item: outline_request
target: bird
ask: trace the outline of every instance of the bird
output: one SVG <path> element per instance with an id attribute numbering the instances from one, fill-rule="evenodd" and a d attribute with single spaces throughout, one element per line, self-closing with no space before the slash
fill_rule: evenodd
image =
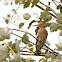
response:
<path id="1" fill-rule="evenodd" d="M 39 22 L 37 26 L 39 27 L 39 29 L 37 33 L 37 39 L 39 40 L 36 40 L 36 50 L 34 55 L 40 55 L 41 53 L 41 48 L 45 45 L 48 34 L 47 30 L 45 28 L 45 23 L 46 23 L 48 19 L 40 22 Z"/>

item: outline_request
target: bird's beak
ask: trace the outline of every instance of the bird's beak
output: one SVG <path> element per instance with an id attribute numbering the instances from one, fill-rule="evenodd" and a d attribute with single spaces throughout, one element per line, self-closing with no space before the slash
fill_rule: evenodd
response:
<path id="1" fill-rule="evenodd" d="M 39 26 L 37 25 L 32 25 L 35 26 Z"/>
<path id="2" fill-rule="evenodd" d="M 37 25 L 32 25 L 35 26 L 39 26 Z"/>

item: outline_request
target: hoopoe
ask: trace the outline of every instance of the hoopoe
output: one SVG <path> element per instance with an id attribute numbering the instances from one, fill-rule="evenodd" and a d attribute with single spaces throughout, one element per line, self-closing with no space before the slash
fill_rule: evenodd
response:
<path id="1" fill-rule="evenodd" d="M 34 55 L 40 55 L 41 54 L 41 49 L 45 45 L 46 42 L 46 39 L 48 34 L 47 31 L 45 28 L 44 24 L 46 23 L 47 20 L 38 23 L 39 29 L 37 33 L 37 39 L 38 39 L 36 42 L 36 52 L 38 52 L 38 53 L 36 53 Z M 37 46 L 37 45 L 39 45 Z M 39 40 L 39 41 L 38 41 Z M 39 52 L 40 52 L 40 53 Z"/>

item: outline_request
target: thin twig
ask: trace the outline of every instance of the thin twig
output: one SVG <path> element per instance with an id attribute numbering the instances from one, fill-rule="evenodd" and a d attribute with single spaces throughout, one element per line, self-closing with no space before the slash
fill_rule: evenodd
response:
<path id="1" fill-rule="evenodd" d="M 53 1 L 55 0 L 51 1 L 57 6 L 57 4 Z"/>
<path id="2" fill-rule="evenodd" d="M 9 47 L 5 42 L 5 44 L 12 52 L 12 54 L 16 54 L 15 53 L 12 49 L 13 48 Z"/>
<path id="3" fill-rule="evenodd" d="M 58 3 L 62 3 L 55 0 L 52 0 Z"/>
<path id="4" fill-rule="evenodd" d="M 38 5 L 36 5 L 36 6 L 44 11 L 46 11 L 46 10 Z M 51 15 L 56 18 L 57 17 L 53 14 L 49 12 L 50 14 Z"/>
<path id="5" fill-rule="evenodd" d="M 46 47 L 52 51 L 54 52 L 51 53 L 54 53 L 59 54 L 53 50 L 46 45 L 45 44 Z"/>
<path id="6" fill-rule="evenodd" d="M 33 53 L 38 53 L 47 54 L 42 52 L 37 52 L 29 51 L 19 51 L 22 52 Z"/>
<path id="7" fill-rule="evenodd" d="M 40 1 L 39 1 L 41 4 L 45 6 L 49 9 L 56 15 L 58 14 L 50 7 L 46 5 Z"/>
<path id="8" fill-rule="evenodd" d="M 20 53 L 18 54 L 25 55 L 35 55 L 33 54 L 24 54 Z M 36 55 L 39 56 L 46 56 L 44 55 Z"/>
<path id="9" fill-rule="evenodd" d="M 25 31 L 14 29 L 10 29 L 13 30 L 14 30 L 26 33 L 30 35 L 37 40 L 39 40 L 37 38 L 30 33 Z"/>
<path id="10" fill-rule="evenodd" d="M 11 18 L 12 21 L 12 18 L 16 11 L 20 8 L 21 5 L 19 5 L 19 7 L 17 7 Z"/>

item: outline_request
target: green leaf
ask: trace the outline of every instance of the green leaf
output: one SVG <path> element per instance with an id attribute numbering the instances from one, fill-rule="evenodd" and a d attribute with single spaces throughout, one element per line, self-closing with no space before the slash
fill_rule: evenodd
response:
<path id="1" fill-rule="evenodd" d="M 50 15 L 46 15 L 46 19 L 48 19 L 48 21 L 52 19 L 52 16 Z"/>
<path id="2" fill-rule="evenodd" d="M 8 56 L 8 47 L 5 45 L 0 45 L 0 62 L 3 62 L 5 59 L 6 61 L 6 59 Z"/>
<path id="3" fill-rule="evenodd" d="M 51 24 L 52 23 L 47 23 L 46 22 L 45 27 L 49 27 Z"/>
<path id="4" fill-rule="evenodd" d="M 18 54 L 13 54 L 13 56 L 10 60 L 10 62 L 20 62 L 20 55 Z"/>
<path id="5" fill-rule="evenodd" d="M 27 58 L 26 61 L 27 62 L 37 62 L 31 58 Z"/>
<path id="6" fill-rule="evenodd" d="M 55 20 L 57 21 L 57 22 L 62 24 L 62 20 L 60 19 Z"/>
<path id="7" fill-rule="evenodd" d="M 6 39 L 4 37 L 0 37 L 0 41 L 2 41 Z"/>
<path id="8" fill-rule="evenodd" d="M 8 24 L 9 20 L 7 19 L 5 20 L 6 24 Z"/>
<path id="9" fill-rule="evenodd" d="M 56 55 L 52 54 L 51 57 L 51 59 L 56 59 Z"/>
<path id="10" fill-rule="evenodd" d="M 61 30 L 62 30 L 62 24 L 58 24 L 58 29 Z"/>
<path id="11" fill-rule="evenodd" d="M 58 30 L 58 24 L 54 23 L 51 23 L 50 27 L 50 31 L 53 32 Z"/>
<path id="12" fill-rule="evenodd" d="M 22 40 L 23 43 L 28 44 L 29 42 L 30 41 L 26 41 L 29 40 L 29 36 L 28 38 L 27 34 L 24 34 Z M 28 40 L 25 40 L 26 38 Z M 24 37 L 25 39 L 23 39 Z"/>
<path id="13" fill-rule="evenodd" d="M 38 3 L 40 1 L 38 0 L 33 0 L 32 4 L 31 8 L 32 7 Z"/>
<path id="14" fill-rule="evenodd" d="M 20 23 L 19 26 L 20 29 L 24 24 L 25 23 Z"/>
<path id="15" fill-rule="evenodd" d="M 52 19 L 52 17 L 49 13 L 48 11 L 43 11 L 45 12 L 41 12 L 41 14 L 39 18 L 41 21 L 43 19 L 44 20 L 48 19 L 48 21 Z"/>
<path id="16" fill-rule="evenodd" d="M 62 36 L 62 31 L 61 29 L 60 36 Z"/>
<path id="17" fill-rule="evenodd" d="M 8 41 L 8 46 L 12 48 L 12 41 L 10 41 L 9 43 Z"/>
<path id="18" fill-rule="evenodd" d="M 30 48 L 30 51 L 33 51 L 33 48 Z"/>
<path id="19" fill-rule="evenodd" d="M 21 58 L 22 62 L 26 62 L 26 59 L 22 57 Z"/>
<path id="20" fill-rule="evenodd" d="M 58 23 L 62 24 L 62 13 L 58 13 L 57 16 L 57 20 L 56 20 Z"/>
<path id="21" fill-rule="evenodd" d="M 30 3 L 30 1 L 26 1 L 28 2 L 25 2 L 24 7 L 25 8 L 29 7 Z"/>
<path id="22" fill-rule="evenodd" d="M 50 42 L 47 41 L 46 43 L 49 47 L 50 46 Z"/>
<path id="23" fill-rule="evenodd" d="M 57 58 L 60 59 L 62 58 L 61 54 L 57 54 Z"/>
<path id="24" fill-rule="evenodd" d="M 34 46 L 33 45 L 29 43 L 28 46 L 30 47 Z"/>
<path id="25" fill-rule="evenodd" d="M 60 12 L 62 13 L 62 5 L 60 8 Z"/>
<path id="26" fill-rule="evenodd" d="M 55 50 L 62 51 L 62 43 L 58 43 L 60 44 L 56 44 L 57 49 Z"/>
<path id="27" fill-rule="evenodd" d="M 17 52 L 18 53 L 20 49 L 19 47 L 19 43 L 17 39 L 15 41 L 15 48 Z"/>
<path id="28" fill-rule="evenodd" d="M 44 59 L 43 61 L 42 59 L 42 62 L 46 62 L 48 61 Z"/>
<path id="29" fill-rule="evenodd" d="M 46 54 L 45 56 L 46 58 L 50 58 L 51 56 L 51 54 Z"/>
<path id="30" fill-rule="evenodd" d="M 39 16 L 40 22 L 42 20 L 42 16 L 40 14 L 40 18 Z"/>
<path id="31" fill-rule="evenodd" d="M 32 23 L 37 22 L 34 20 L 30 22 L 28 28 L 29 29 L 31 27 Z"/>
<path id="32" fill-rule="evenodd" d="M 57 9 L 60 9 L 60 13 L 62 13 L 62 5 L 59 4 L 57 7 Z"/>
<path id="33" fill-rule="evenodd" d="M 57 9 L 60 9 L 61 5 L 59 4 L 57 7 Z"/>
<path id="34" fill-rule="evenodd" d="M 12 49 L 15 49 L 15 43 L 12 44 Z"/>
<path id="35" fill-rule="evenodd" d="M 6 23 L 7 24 L 8 24 L 11 18 L 11 15 L 9 13 L 5 18 L 3 17 Z"/>
<path id="36" fill-rule="evenodd" d="M 43 11 L 45 12 L 41 12 L 41 16 L 45 16 L 50 14 L 49 13 L 48 11 Z"/>
<path id="37" fill-rule="evenodd" d="M 9 28 L 5 28 L 5 29 L 0 27 L 0 34 L 1 32 L 0 37 L 0 41 L 2 41 L 6 39 L 10 39 L 10 29 Z"/>
<path id="38" fill-rule="evenodd" d="M 47 59 L 43 58 L 38 61 L 40 62 L 47 62 Z"/>
<path id="39" fill-rule="evenodd" d="M 19 0 L 15 0 L 15 1 L 16 6 L 19 2 Z"/>
<path id="40" fill-rule="evenodd" d="M 6 62 L 8 62 L 8 60 L 3 61 Z"/>

